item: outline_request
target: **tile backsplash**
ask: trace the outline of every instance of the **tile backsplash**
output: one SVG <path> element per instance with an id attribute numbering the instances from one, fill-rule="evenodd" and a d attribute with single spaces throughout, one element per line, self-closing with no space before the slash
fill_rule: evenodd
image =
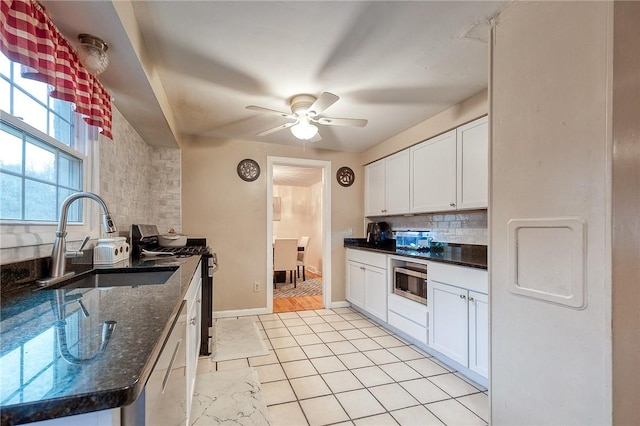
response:
<path id="1" fill-rule="evenodd" d="M 181 154 L 179 149 L 174 149 L 149 146 L 118 111 L 114 109 L 114 141 L 100 139 L 100 193 L 114 215 L 121 235 L 128 234 L 132 223 L 156 224 L 162 233 L 171 228 L 181 231 Z"/>
<path id="2" fill-rule="evenodd" d="M 424 231 L 428 230 L 434 241 L 453 243 L 488 245 L 487 218 L 487 210 L 474 210 L 472 211 L 435 213 L 431 214 L 424 214 L 409 216 L 396 216 L 374 217 L 368 218 L 372 221 L 383 221 L 388 222 L 392 230 L 419 230 Z"/>
<path id="3" fill-rule="evenodd" d="M 145 142 L 119 111 L 113 106 L 113 141 L 101 136 L 99 140 L 99 193 L 108 205 L 116 223 L 120 235 L 128 236 L 131 224 L 136 223 L 144 223 L 157 224 L 160 231 L 164 232 L 171 228 L 181 231 L 182 222 L 181 209 L 181 151 L 176 149 L 149 146 Z M 30 243 L 23 247 L 11 248 L 3 248 L 0 252 L 0 263 L 5 264 L 50 256 L 52 244 L 41 245 Z M 16 226 L 9 232 L 14 233 L 29 232 L 29 226 Z M 73 248 L 78 244 L 70 243 L 68 247 Z"/>

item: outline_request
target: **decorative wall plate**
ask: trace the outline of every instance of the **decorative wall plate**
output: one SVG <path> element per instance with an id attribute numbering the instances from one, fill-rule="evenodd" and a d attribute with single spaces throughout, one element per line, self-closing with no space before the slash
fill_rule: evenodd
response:
<path id="1" fill-rule="evenodd" d="M 337 181 L 340 185 L 344 187 L 348 187 L 352 185 L 355 179 L 354 173 L 352 169 L 348 167 L 342 167 L 337 170 L 336 177 Z"/>
<path id="2" fill-rule="evenodd" d="M 251 159 L 244 159 L 238 163 L 237 170 L 238 176 L 245 181 L 249 182 L 254 181 L 259 177 L 260 173 L 260 168 L 259 164 L 255 161 Z"/>

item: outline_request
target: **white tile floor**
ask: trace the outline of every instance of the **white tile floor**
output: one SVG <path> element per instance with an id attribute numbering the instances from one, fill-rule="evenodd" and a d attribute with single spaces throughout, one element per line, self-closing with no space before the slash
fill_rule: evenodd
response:
<path id="1" fill-rule="evenodd" d="M 486 389 L 468 380 L 419 349 L 349 308 L 338 308 L 264 315 L 255 318 L 270 353 L 266 356 L 213 363 L 209 358 L 202 358 L 198 366 L 199 372 L 218 371 L 250 366 L 256 367 L 273 426 L 332 425 L 486 425 L 488 420 L 488 398 Z"/>

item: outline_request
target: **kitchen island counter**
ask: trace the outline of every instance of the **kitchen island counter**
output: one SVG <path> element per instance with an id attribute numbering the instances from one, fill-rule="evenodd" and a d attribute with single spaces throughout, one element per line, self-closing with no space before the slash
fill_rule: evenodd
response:
<path id="1" fill-rule="evenodd" d="M 178 266 L 178 268 L 164 284 L 120 285 L 106 288 L 42 289 L 35 282 L 11 286 L 3 284 L 0 308 L 0 356 L 2 388 L 0 407 L 1 425 L 19 424 L 114 408 L 130 404 L 140 395 L 152 370 L 164 343 L 180 311 L 181 305 L 200 260 L 200 255 L 182 258 L 170 257 L 133 261 L 127 268 L 134 269 Z M 108 338 L 104 339 L 104 322 L 116 321 L 115 327 Z M 60 311 L 64 320 L 63 331 L 59 324 Z"/>

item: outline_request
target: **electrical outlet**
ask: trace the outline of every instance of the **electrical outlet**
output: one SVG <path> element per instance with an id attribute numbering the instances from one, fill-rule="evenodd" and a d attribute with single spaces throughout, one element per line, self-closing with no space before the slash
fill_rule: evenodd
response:
<path id="1" fill-rule="evenodd" d="M 254 287 L 253 291 L 255 292 L 259 292 L 260 290 L 260 282 L 254 282 Z"/>

